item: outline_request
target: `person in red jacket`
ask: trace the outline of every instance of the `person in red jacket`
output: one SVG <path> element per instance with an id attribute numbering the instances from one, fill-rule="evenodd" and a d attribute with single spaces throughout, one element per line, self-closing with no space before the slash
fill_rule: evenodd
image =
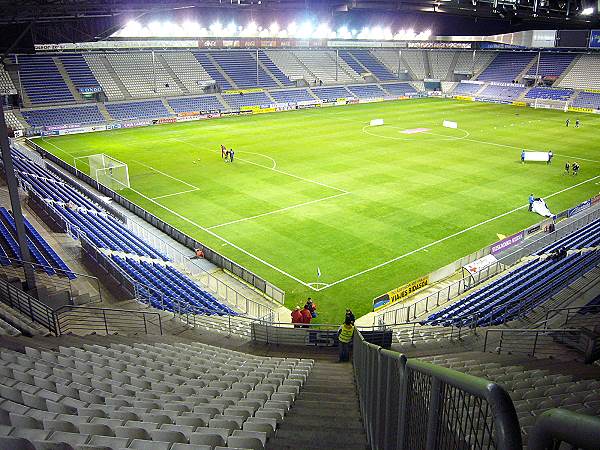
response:
<path id="1" fill-rule="evenodd" d="M 303 319 L 304 328 L 309 328 L 309 325 L 312 319 L 312 315 L 309 309 L 305 306 L 304 309 L 301 310 L 301 312 Z"/>
<path id="2" fill-rule="evenodd" d="M 301 312 L 300 306 L 296 306 L 294 310 L 291 313 L 291 319 L 294 326 L 296 328 L 300 327 L 303 322 L 303 316 Z"/>

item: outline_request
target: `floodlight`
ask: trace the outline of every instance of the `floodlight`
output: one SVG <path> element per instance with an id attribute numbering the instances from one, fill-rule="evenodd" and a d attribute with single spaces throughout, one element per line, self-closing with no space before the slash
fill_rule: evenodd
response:
<path id="1" fill-rule="evenodd" d="M 288 26 L 287 29 L 289 36 L 295 36 L 295 35 L 297 31 L 297 25 L 295 22 L 291 22 Z"/>
<path id="2" fill-rule="evenodd" d="M 305 21 L 301 26 L 299 30 L 298 31 L 298 37 L 303 38 L 307 39 L 312 37 L 313 32 L 313 28 L 312 24 L 308 21 Z"/>
<path id="3" fill-rule="evenodd" d="M 217 36 L 221 35 L 223 30 L 222 25 L 219 21 L 215 21 L 217 22 L 212 23 L 209 28 L 213 36 Z"/>
<path id="4" fill-rule="evenodd" d="M 592 7 L 588 7 L 583 10 L 581 14 L 584 15 L 592 15 L 594 12 L 594 8 Z"/>
<path id="5" fill-rule="evenodd" d="M 273 22 L 270 26 L 269 28 L 272 34 L 275 35 L 280 31 L 280 28 L 277 22 Z"/>
<path id="6" fill-rule="evenodd" d="M 227 26 L 224 31 L 226 36 L 231 37 L 235 35 L 237 27 L 236 26 L 234 22 L 230 22 Z"/>

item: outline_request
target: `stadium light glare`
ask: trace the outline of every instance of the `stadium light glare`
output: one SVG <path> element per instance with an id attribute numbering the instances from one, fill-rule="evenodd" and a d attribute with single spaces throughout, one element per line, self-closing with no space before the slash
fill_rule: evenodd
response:
<path id="1" fill-rule="evenodd" d="M 218 21 L 216 21 L 209 26 L 209 29 L 213 36 L 217 37 L 221 35 L 223 30 L 222 24 Z"/>
<path id="2" fill-rule="evenodd" d="M 297 29 L 297 24 L 294 22 L 292 22 L 288 25 L 287 30 L 289 35 L 291 36 L 295 36 Z"/>
<path id="3" fill-rule="evenodd" d="M 185 21 L 182 26 L 183 32 L 185 36 L 190 37 L 198 36 L 200 31 L 200 27 L 198 23 L 197 22 L 189 21 Z"/>
<path id="4" fill-rule="evenodd" d="M 231 37 L 235 36 L 237 29 L 237 28 L 234 22 L 232 20 L 226 27 L 224 31 L 225 31 L 225 34 L 227 37 Z"/>
<path id="5" fill-rule="evenodd" d="M 277 35 L 278 32 L 279 34 L 280 29 L 279 25 L 277 22 L 273 22 L 270 26 L 269 29 L 272 35 Z"/>
<path id="6" fill-rule="evenodd" d="M 592 7 L 588 7 L 583 10 L 581 14 L 586 16 L 591 15 L 594 13 L 594 8 Z"/>
<path id="7" fill-rule="evenodd" d="M 297 35 L 299 38 L 308 39 L 312 37 L 313 33 L 313 26 L 311 22 L 307 21 L 305 21 L 300 27 L 297 31 Z"/>

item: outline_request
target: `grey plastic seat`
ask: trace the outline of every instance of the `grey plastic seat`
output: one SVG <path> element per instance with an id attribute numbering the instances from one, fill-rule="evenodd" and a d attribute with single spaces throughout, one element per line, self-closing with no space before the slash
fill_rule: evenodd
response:
<path id="1" fill-rule="evenodd" d="M 90 437 L 89 435 L 85 434 L 74 433 L 58 431 L 52 433 L 47 440 L 50 440 L 54 442 L 64 442 L 74 447 L 81 445 L 86 444 Z"/>
<path id="2" fill-rule="evenodd" d="M 32 417 L 12 413 L 9 414 L 11 425 L 15 427 L 27 429 L 44 429 L 43 422 L 36 419 Z"/>
<path id="3" fill-rule="evenodd" d="M 73 450 L 73 446 L 67 443 L 62 442 L 42 441 L 34 441 L 33 444 L 36 450 Z"/>
<path id="4" fill-rule="evenodd" d="M 0 449 L 21 450 L 36 450 L 33 444 L 28 440 L 24 438 L 4 436 L 0 436 Z"/>
<path id="5" fill-rule="evenodd" d="M 60 431 L 76 433 L 80 431 L 72 422 L 61 420 L 44 420 L 43 425 L 44 423 L 44 428 L 48 431 Z"/>
<path id="6" fill-rule="evenodd" d="M 212 450 L 212 447 L 209 445 L 198 445 L 192 444 L 174 443 L 170 450 Z"/>
<path id="7" fill-rule="evenodd" d="M 177 425 L 181 425 L 190 426 L 194 428 L 194 429 L 198 427 L 206 427 L 208 423 L 209 422 L 199 417 L 194 417 L 182 416 L 176 418 L 175 423 Z"/>
<path id="8" fill-rule="evenodd" d="M 113 429 L 109 425 L 96 423 L 84 423 L 79 426 L 79 431 L 86 434 L 93 435 L 97 435 L 114 437 L 115 435 Z"/>
<path id="9" fill-rule="evenodd" d="M 169 450 L 172 444 L 170 442 L 152 441 L 147 440 L 135 439 L 129 445 L 128 449 L 145 450 Z"/>
<path id="10" fill-rule="evenodd" d="M 135 427 L 121 426 L 114 429 L 116 437 L 122 437 L 126 438 L 131 439 L 151 440 L 151 437 L 147 431 L 143 428 Z"/>
<path id="11" fill-rule="evenodd" d="M 265 432 L 245 430 L 235 430 L 230 438 L 233 437 L 239 438 L 238 437 L 258 439 L 261 443 L 263 447 L 266 445 L 267 438 L 267 434 Z M 229 445 L 229 440 L 228 443 Z"/>
<path id="12" fill-rule="evenodd" d="M 182 432 L 178 431 L 171 431 L 165 430 L 159 429 L 161 430 L 152 430 L 149 432 L 153 440 L 156 441 L 175 443 L 188 443 L 188 439 Z"/>
<path id="13" fill-rule="evenodd" d="M 222 446 L 226 445 L 226 439 L 228 436 L 223 437 L 220 433 L 209 433 L 201 432 L 203 433 L 195 432 L 190 437 L 190 443 L 197 445 L 207 445 L 212 448 L 218 446 Z"/>
<path id="14" fill-rule="evenodd" d="M 90 437 L 91 438 L 88 444 L 91 445 L 101 446 L 99 447 L 105 446 L 111 448 L 126 448 L 129 441 L 128 438 L 121 437 L 117 437 L 101 436 L 95 435 Z"/>
<path id="15" fill-rule="evenodd" d="M 267 438 L 270 438 L 274 436 L 275 432 L 273 428 L 270 424 L 264 423 L 248 422 L 248 421 L 243 424 L 242 430 L 244 431 L 261 432 L 266 434 Z M 237 432 L 234 432 L 234 436 L 235 434 Z"/>

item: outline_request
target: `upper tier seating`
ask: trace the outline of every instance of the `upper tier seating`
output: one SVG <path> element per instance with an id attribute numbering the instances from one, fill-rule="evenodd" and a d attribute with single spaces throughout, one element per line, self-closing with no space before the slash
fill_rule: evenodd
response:
<path id="1" fill-rule="evenodd" d="M 271 91 L 269 94 L 274 98 L 276 102 L 285 103 L 296 103 L 302 101 L 316 101 L 310 94 L 307 89 L 290 89 L 292 90 L 287 90 Z"/>
<path id="2" fill-rule="evenodd" d="M 315 363 L 308 359 L 260 357 L 200 343 L 112 344 L 107 346 L 83 344 L 83 348 L 62 346 L 56 351 L 26 347 L 25 354 L 10 350 L 0 352 L 0 366 L 4 375 L 0 385 L 0 414 L 4 421 L 0 429 L 4 450 L 36 449 L 71 449 L 208 450 L 220 447 L 263 450 L 297 398 Z M 16 438 L 23 438 L 28 446 L 16 446 Z"/>
<path id="3" fill-rule="evenodd" d="M 168 99 L 168 102 L 171 107 L 176 113 L 189 112 L 201 112 L 206 113 L 224 110 L 225 108 L 219 101 L 215 95 L 203 95 L 205 96 L 193 97 L 185 97 L 172 99 Z"/>
<path id="4" fill-rule="evenodd" d="M 478 94 L 479 96 L 496 98 L 500 99 L 509 100 L 515 100 L 524 92 L 526 88 L 521 86 L 517 86 L 509 85 L 505 86 L 495 85 L 488 85 Z"/>
<path id="5" fill-rule="evenodd" d="M 353 86 L 348 86 L 347 89 L 352 93 L 354 97 L 359 98 L 379 98 L 384 97 L 387 95 L 385 91 L 381 89 L 378 85 L 357 85 Z"/>
<path id="6" fill-rule="evenodd" d="M 573 91 L 569 89 L 557 89 L 541 87 L 534 87 L 526 94 L 526 98 L 531 99 L 539 99 L 556 100 L 565 101 L 569 99 L 573 93 Z"/>
<path id="7" fill-rule="evenodd" d="M 219 52 L 211 52 L 213 58 L 227 75 L 232 79 L 239 88 L 250 88 L 259 86 L 266 87 L 278 87 L 277 82 L 268 74 L 264 70 L 256 61 L 255 56 L 252 51 L 223 51 Z"/>
<path id="8" fill-rule="evenodd" d="M 45 55 L 22 55 L 17 59 L 20 66 L 20 80 L 23 88 L 32 104 L 40 104 L 57 103 L 74 102 L 74 98 L 66 84 L 55 63 L 53 57 Z"/>
<path id="9" fill-rule="evenodd" d="M 554 294 L 591 268 L 595 267 L 600 260 L 600 251 L 571 254 L 562 259 L 546 257 L 550 253 L 560 248 L 577 249 L 598 246 L 600 242 L 600 219 L 599 219 L 546 247 L 536 254 L 542 256 L 538 259 L 528 261 L 478 290 L 467 295 L 456 302 L 429 316 L 423 323 L 433 325 L 444 325 L 469 326 L 475 323 L 479 326 L 496 325 L 512 320 L 546 301 Z"/>
<path id="10" fill-rule="evenodd" d="M 300 61 L 316 78 L 316 81 L 321 81 L 325 84 L 341 84 L 362 81 L 362 77 L 357 73 L 341 58 L 337 58 L 337 72 L 336 69 L 336 54 L 334 51 L 322 50 L 295 50 L 294 53 Z M 313 83 L 315 80 L 306 80 Z"/>
<path id="11" fill-rule="evenodd" d="M 313 88 L 312 91 L 314 94 L 322 100 L 330 102 L 334 102 L 338 99 L 343 98 L 354 97 L 345 87 L 323 87 L 321 88 Z"/>
<path id="12" fill-rule="evenodd" d="M 381 81 L 389 81 L 397 79 L 397 75 L 392 72 L 367 50 L 351 50 L 347 52 L 372 74 Z M 361 73 L 365 71 L 361 71 L 356 73 Z"/>
<path id="13" fill-rule="evenodd" d="M 106 57 L 103 55 L 90 53 L 83 56 L 90 69 L 102 88 L 103 92 L 105 93 L 109 100 L 120 100 L 126 98 L 125 94 L 114 79 L 111 73 L 105 65 Z"/>
<path id="14" fill-rule="evenodd" d="M 400 59 L 400 54 L 398 50 L 376 49 L 371 50 L 371 54 L 387 68 L 389 72 L 393 74 L 395 78 L 398 78 L 398 72 L 400 69 L 400 73 L 407 71 L 407 67 L 402 59 Z"/>
<path id="15" fill-rule="evenodd" d="M 57 57 L 63 65 L 70 79 L 77 89 L 88 88 L 98 88 L 100 85 L 94 76 L 82 54 L 64 54 Z"/>
<path id="16" fill-rule="evenodd" d="M 213 80 L 224 90 L 235 88 L 223 75 L 214 63 L 209 52 L 193 52 L 194 56 Z"/>
<path id="17" fill-rule="evenodd" d="M 573 106 L 575 107 L 588 108 L 600 110 L 600 93 L 587 92 L 583 91 L 579 92 L 577 96 L 573 102 Z"/>
<path id="18" fill-rule="evenodd" d="M 280 70 L 278 66 L 271 60 L 266 52 L 262 50 L 259 50 L 259 61 L 283 86 L 288 87 L 293 86 L 292 82 L 284 72 Z"/>
<path id="19" fill-rule="evenodd" d="M 172 114 L 165 107 L 161 100 L 149 100 L 149 101 L 117 103 L 106 103 L 105 106 L 111 116 L 117 120 L 122 120 L 146 118 L 148 119 L 172 116 Z"/>
<path id="20" fill-rule="evenodd" d="M 17 117 L 13 111 L 9 110 L 5 110 L 4 112 L 5 120 L 7 124 L 8 127 L 14 130 L 16 130 L 24 128 L 24 126 L 21 122 Z"/>
<path id="21" fill-rule="evenodd" d="M 530 76 L 536 75 L 543 77 L 560 77 L 562 74 L 571 63 L 576 55 L 571 53 L 540 53 L 539 68 L 537 58 L 535 62 L 528 72 Z"/>
<path id="22" fill-rule="evenodd" d="M 264 92 L 249 92 L 251 93 L 237 94 L 226 94 L 222 96 L 228 104 L 234 109 L 239 109 L 245 106 L 267 106 L 273 103 Z"/>
<path id="23" fill-rule="evenodd" d="M 381 85 L 389 94 L 396 96 L 403 96 L 409 93 L 415 93 L 418 91 L 410 83 L 407 82 L 403 83 L 389 83 Z"/>
<path id="24" fill-rule="evenodd" d="M 152 247 L 128 229 L 120 222 L 109 215 L 100 207 L 60 179 L 47 169 L 38 166 L 19 152 L 14 150 L 16 173 L 24 185 L 38 194 L 68 224 L 72 236 L 85 235 L 88 240 L 100 250 L 98 257 L 103 258 L 130 280 L 136 288 L 137 297 L 147 301 L 154 307 L 182 313 L 232 315 L 236 313 L 173 266 L 167 256 Z"/>
<path id="25" fill-rule="evenodd" d="M 190 93 L 195 94 L 200 94 L 204 92 L 204 85 L 213 83 L 214 81 L 190 51 L 176 51 L 174 52 L 165 52 L 160 54 Z"/>
<path id="26" fill-rule="evenodd" d="M 181 90 L 176 82 L 158 59 L 153 59 L 152 54 L 148 52 L 108 53 L 106 57 L 112 66 L 114 70 L 132 97 L 137 98 L 141 98 L 157 96 L 175 96 L 185 94 Z"/>
<path id="27" fill-rule="evenodd" d="M 264 52 L 282 72 L 291 80 L 296 80 L 303 79 L 310 83 L 315 80 L 316 76 L 309 71 L 307 67 L 303 65 L 294 53 L 294 52 L 286 50 L 268 50 Z"/>
<path id="28" fill-rule="evenodd" d="M 401 56 L 405 61 L 417 80 L 422 80 L 428 77 L 425 71 L 425 66 L 424 57 L 426 57 L 426 53 L 421 50 L 402 50 Z"/>
<path id="29" fill-rule="evenodd" d="M 434 52 L 427 52 L 429 60 L 429 64 L 431 69 L 431 77 L 434 79 L 438 79 L 442 81 L 447 80 L 451 80 L 453 74 L 450 74 L 449 72 L 455 56 L 455 52 L 451 51 L 436 51 Z"/>
<path id="30" fill-rule="evenodd" d="M 470 83 L 459 83 L 452 92 L 452 93 L 456 95 L 467 94 L 471 95 L 476 93 L 482 88 L 482 84 Z"/>
<path id="31" fill-rule="evenodd" d="M 58 255 L 26 218 L 24 218 L 25 229 L 27 236 L 27 245 L 34 262 L 42 267 L 42 269 L 49 275 L 59 275 L 68 277 L 70 279 L 76 279 L 75 275 Z M 21 260 L 21 252 L 16 240 L 16 227 L 12 212 L 9 212 L 5 207 L 0 207 L 0 264 L 11 264 L 6 258 Z"/>
<path id="32" fill-rule="evenodd" d="M 50 109 L 44 109 L 21 111 L 23 116 L 32 127 L 57 126 L 71 124 L 96 124 L 105 122 L 106 120 L 102 115 L 96 105 L 88 106 Z"/>
<path id="33" fill-rule="evenodd" d="M 489 66 L 476 78 L 481 81 L 492 81 L 509 83 L 517 79 L 520 74 L 534 58 L 535 54 L 528 52 L 499 52 Z"/>
<path id="34" fill-rule="evenodd" d="M 494 58 L 495 54 L 494 52 L 475 51 L 475 55 L 473 51 L 459 51 L 457 60 L 454 72 L 464 74 L 475 75 L 484 69 L 490 62 Z"/>
<path id="35" fill-rule="evenodd" d="M 8 72 L 5 71 L 2 65 L 0 65 L 0 94 L 10 94 L 12 95 L 17 94 L 17 91 Z"/>
<path id="36" fill-rule="evenodd" d="M 592 54 L 582 54 L 576 61 L 571 69 L 566 73 L 564 77 L 559 83 L 559 87 L 566 87 L 576 89 L 597 89 L 600 84 L 600 55 Z"/>

